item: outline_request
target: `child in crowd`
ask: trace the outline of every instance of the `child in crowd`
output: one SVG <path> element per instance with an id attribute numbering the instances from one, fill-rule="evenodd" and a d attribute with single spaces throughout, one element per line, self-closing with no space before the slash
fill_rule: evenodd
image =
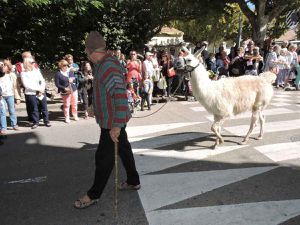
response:
<path id="1" fill-rule="evenodd" d="M 143 77 L 142 81 L 141 94 L 142 99 L 141 102 L 141 111 L 145 110 L 144 109 L 145 100 L 147 102 L 148 110 L 151 110 L 150 97 L 151 90 L 153 89 L 153 85 L 151 80 L 150 79 L 149 75 L 146 73 Z"/>
<path id="2" fill-rule="evenodd" d="M 126 87 L 127 88 L 127 92 L 128 102 L 131 113 L 134 113 L 135 110 L 134 110 L 138 105 L 140 102 L 140 100 L 136 94 L 134 90 L 133 85 L 132 83 L 128 83 Z"/>

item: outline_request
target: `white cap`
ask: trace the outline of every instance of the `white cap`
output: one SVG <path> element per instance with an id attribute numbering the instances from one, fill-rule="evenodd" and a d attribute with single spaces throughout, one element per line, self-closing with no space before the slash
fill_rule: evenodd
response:
<path id="1" fill-rule="evenodd" d="M 146 52 L 145 56 L 148 57 L 149 56 L 153 56 L 153 53 L 149 52 Z"/>

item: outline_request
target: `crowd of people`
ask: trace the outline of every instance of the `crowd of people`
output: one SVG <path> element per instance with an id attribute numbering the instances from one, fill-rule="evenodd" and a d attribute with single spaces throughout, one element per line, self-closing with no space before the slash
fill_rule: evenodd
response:
<path id="1" fill-rule="evenodd" d="M 251 40 L 247 42 L 249 43 L 243 42 L 240 47 L 232 47 L 228 55 L 223 45 L 219 47 L 219 52 L 215 53 L 202 54 L 203 61 L 206 65 L 208 70 L 212 71 L 215 79 L 217 79 L 223 76 L 231 76 L 252 75 L 256 76 L 265 71 L 272 71 L 277 74 L 276 87 L 279 88 L 284 88 L 290 86 L 289 81 L 295 79 L 297 72 L 296 68 L 299 66 L 300 58 L 300 48 L 295 45 L 285 41 L 281 45 L 277 44 L 272 44 L 265 50 L 260 48 Z M 208 58 L 204 58 L 206 54 Z"/>
<path id="2" fill-rule="evenodd" d="M 182 60 L 185 55 L 190 54 L 190 50 L 185 47 L 181 47 L 177 55 L 172 54 L 166 51 L 159 51 L 155 48 L 147 49 L 143 55 L 134 50 L 130 51 L 128 59 L 119 49 L 107 52 L 118 60 L 123 70 L 123 74 L 126 84 L 128 103 L 132 113 L 138 109 L 143 111 L 146 106 L 149 111 L 154 103 L 153 98 L 159 97 L 166 100 L 176 90 L 186 97 L 192 92 L 188 77 L 176 67 L 178 61 Z M 217 53 L 209 52 L 207 41 L 197 44 L 194 52 L 202 50 L 200 60 L 210 72 L 212 79 L 219 79 L 224 76 L 259 75 L 261 72 L 271 70 L 277 74 L 276 87 L 288 87 L 290 79 L 295 79 L 300 60 L 300 49 L 295 45 L 284 42 L 280 45 L 276 44 L 269 46 L 268 51 L 262 51 L 252 40 L 241 43 L 241 47 L 232 47 L 228 55 L 224 45 L 220 46 Z M 51 127 L 47 106 L 47 100 L 46 83 L 39 67 L 31 53 L 27 51 L 22 53 L 23 61 L 13 65 L 9 59 L 1 60 L 0 86 L 1 90 L 0 113 L 1 134 L 5 136 L 7 128 L 6 112 L 8 111 L 12 130 L 19 130 L 15 106 L 20 104 L 22 95 L 24 96 L 28 118 L 32 129 L 39 127 L 41 118 L 46 127 Z M 65 123 L 70 123 L 70 108 L 73 120 L 78 122 L 78 104 L 82 104 L 85 120 L 93 116 L 93 77 L 92 63 L 87 60 L 80 63 L 80 66 L 74 62 L 73 55 L 67 54 L 58 63 L 58 70 L 55 76 L 55 84 L 63 102 L 62 109 Z"/>

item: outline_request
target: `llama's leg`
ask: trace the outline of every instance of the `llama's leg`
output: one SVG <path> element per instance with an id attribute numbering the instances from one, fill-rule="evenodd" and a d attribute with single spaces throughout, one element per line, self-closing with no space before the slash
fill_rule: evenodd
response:
<path id="1" fill-rule="evenodd" d="M 257 110 L 253 112 L 252 115 L 251 120 L 250 127 L 244 139 L 241 143 L 242 144 L 246 144 L 249 139 L 250 136 L 255 126 L 256 128 L 259 117 L 259 111 Z"/>
<path id="2" fill-rule="evenodd" d="M 211 130 L 215 133 L 216 137 L 216 139 L 215 144 L 211 147 L 216 148 L 219 144 L 224 142 L 223 137 L 222 137 L 220 132 L 221 130 L 222 120 L 215 120 L 213 124 L 212 125 Z"/>
<path id="3" fill-rule="evenodd" d="M 263 138 L 264 128 L 265 120 L 265 116 L 264 116 L 262 111 L 260 111 L 259 114 L 260 128 L 260 133 L 258 137 L 257 136 L 257 140 L 259 140 Z"/>
<path id="4" fill-rule="evenodd" d="M 221 138 L 219 138 L 220 144 L 224 143 L 224 140 L 221 134 L 222 128 L 222 126 L 224 122 L 225 121 L 221 120 L 219 121 L 218 132 Z"/>

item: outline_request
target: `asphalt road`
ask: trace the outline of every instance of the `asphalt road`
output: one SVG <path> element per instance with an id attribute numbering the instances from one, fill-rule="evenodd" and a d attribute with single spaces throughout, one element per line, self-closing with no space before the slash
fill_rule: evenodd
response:
<path id="1" fill-rule="evenodd" d="M 276 91 L 272 103 L 265 112 L 267 119 L 264 140 L 251 139 L 247 145 L 238 145 L 248 128 L 251 114 L 244 114 L 226 122 L 223 131 L 225 141 L 224 145 L 215 150 L 210 149 L 214 138 L 210 130 L 212 117 L 195 101 L 174 101 L 165 105 L 161 103 L 152 107 L 152 111 L 137 112 L 134 117 L 143 117 L 160 109 L 156 114 L 143 118 L 132 118 L 127 128 L 128 134 L 134 150 L 137 167 L 141 177 L 142 190 L 118 193 L 118 222 L 113 219 L 113 196 L 114 176 L 111 177 L 98 204 L 87 209 L 79 210 L 73 208 L 73 202 L 85 193 L 92 183 L 94 170 L 94 155 L 101 132 L 93 119 L 76 121 L 65 124 L 58 103 L 49 106 L 52 128 L 42 126 L 35 130 L 26 127 L 24 110 L 18 110 L 21 131 L 8 131 L 8 137 L 0 147 L 0 189 L 1 193 L 0 216 L 0 225 L 111 225 L 115 224 L 138 225 L 210 225 L 231 225 L 235 224 L 272 225 L 278 224 L 287 225 L 300 224 L 300 149 L 300 92 L 292 92 Z M 124 170 L 121 166 L 119 180 L 125 180 Z M 253 137 L 258 136 L 255 129 Z"/>

